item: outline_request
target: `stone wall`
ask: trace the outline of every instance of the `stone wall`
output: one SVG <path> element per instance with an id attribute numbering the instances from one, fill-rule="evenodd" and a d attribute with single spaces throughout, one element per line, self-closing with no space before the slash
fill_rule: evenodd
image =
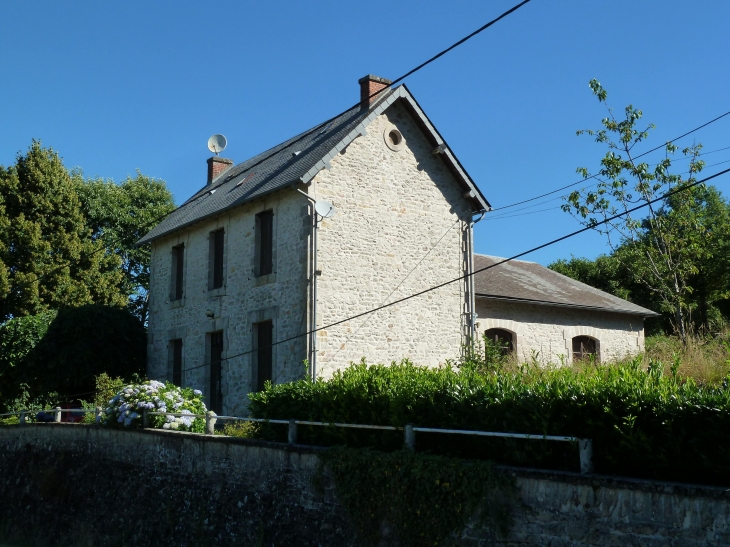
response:
<path id="1" fill-rule="evenodd" d="M 253 350 L 252 323 L 272 319 L 274 331 L 274 342 L 307 332 L 308 248 L 310 225 L 306 197 L 291 189 L 242 206 L 167 237 L 155 241 L 152 246 L 148 362 L 148 374 L 151 378 L 172 380 L 172 366 L 168 346 L 170 340 L 181 338 L 183 342 L 183 385 L 199 388 L 209 396 L 210 368 L 206 364 L 209 354 L 206 350 L 206 333 L 222 330 L 224 339 L 222 375 L 223 413 L 244 416 L 247 412 L 247 395 L 252 389 L 254 353 L 228 358 Z M 254 276 L 255 232 L 255 214 L 268 210 L 274 211 L 274 273 L 260 277 Z M 274 347 L 274 382 L 285 382 L 304 376 L 303 362 L 307 354 L 307 340 L 305 336 Z M 224 227 L 224 285 L 221 289 L 209 290 L 210 232 Z M 172 246 L 185 244 L 184 299 L 170 301 L 172 255 Z"/>
<path id="2" fill-rule="evenodd" d="M 337 547 L 356 545 L 345 510 L 337 502 L 331 481 L 325 476 L 320 491 L 311 486 L 318 464 L 317 449 L 174 432 L 152 431 L 119 431 L 72 424 L 39 424 L 0 427 L 0 543 L 49 547 L 153 545 L 163 547 L 214 545 L 220 547 L 244 545 L 263 546 L 283 545 Z M 486 530 L 465 529 L 455 541 L 458 546 L 517 546 L 585 547 L 644 546 L 696 547 L 730 545 L 730 494 L 727 489 L 510 468 L 503 471 L 514 475 L 522 503 L 516 508 L 516 519 L 507 538 Z"/>
<path id="3" fill-rule="evenodd" d="M 332 160 L 330 169 L 321 171 L 314 179 L 309 191 L 314 198 L 330 201 L 336 208 L 335 216 L 322 222 L 319 237 L 318 267 L 323 272 L 318 282 L 318 326 L 326 325 L 464 275 L 467 265 L 465 221 L 470 219 L 468 203 L 462 196 L 463 191 L 453 177 L 404 108 L 396 102 L 367 126 L 367 135 L 358 138 Z M 388 363 L 408 357 L 420 365 L 435 366 L 459 355 L 466 331 L 463 318 L 468 300 L 464 282 L 458 282 L 375 313 L 318 332 L 318 370 L 326 377 L 337 368 L 365 357 L 368 362 Z M 391 129 L 398 129 L 404 140 L 396 146 L 388 140 Z"/>
<path id="4" fill-rule="evenodd" d="M 643 352 L 644 348 L 644 336 L 643 319 L 637 316 L 553 306 L 504 301 L 477 297 L 476 306 L 480 334 L 491 328 L 505 329 L 513 333 L 513 344 L 519 360 L 530 361 L 534 353 L 541 364 L 570 362 L 572 353 L 572 337 L 586 335 L 599 341 L 600 359 L 605 362 L 617 360 Z"/>

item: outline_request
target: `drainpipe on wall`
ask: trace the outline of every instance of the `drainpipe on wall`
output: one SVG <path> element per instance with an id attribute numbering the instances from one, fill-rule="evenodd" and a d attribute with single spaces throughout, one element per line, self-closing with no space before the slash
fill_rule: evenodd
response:
<path id="1" fill-rule="evenodd" d="M 311 274 L 310 280 L 311 286 L 311 299 L 309 323 L 309 340 L 310 354 L 309 356 L 311 380 L 316 381 L 316 360 L 317 356 L 316 351 L 316 337 L 317 301 L 317 241 L 318 225 L 315 208 L 316 200 L 298 188 L 298 192 L 305 196 L 310 203 L 309 209 L 312 222 L 312 257 L 310 262 Z"/>
<path id="2" fill-rule="evenodd" d="M 482 220 L 485 214 L 484 210 L 477 220 L 471 219 L 469 223 L 468 234 L 468 269 L 469 277 L 468 281 L 469 299 L 469 335 L 472 343 L 476 338 L 476 319 L 475 296 L 474 273 L 474 240 L 473 233 L 475 224 Z"/>

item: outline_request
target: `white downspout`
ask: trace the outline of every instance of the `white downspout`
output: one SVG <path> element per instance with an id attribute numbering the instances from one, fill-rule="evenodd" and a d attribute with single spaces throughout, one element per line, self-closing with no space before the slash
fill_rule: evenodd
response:
<path id="1" fill-rule="evenodd" d="M 475 294 L 474 271 L 474 237 L 473 233 L 475 224 L 482 220 L 486 212 L 482 212 L 480 216 L 476 221 L 472 218 L 469 223 L 468 234 L 468 251 L 469 255 L 468 260 L 469 278 L 468 282 L 469 298 L 469 329 L 470 343 L 473 343 L 477 336 L 476 329 L 476 317 Z"/>
<path id="2" fill-rule="evenodd" d="M 317 357 L 316 346 L 316 337 L 317 301 L 317 258 L 318 250 L 317 245 L 318 225 L 315 208 L 316 200 L 298 188 L 297 191 L 306 197 L 310 203 L 310 211 L 312 222 L 312 256 L 310 262 L 311 267 L 310 280 L 311 288 L 310 296 L 311 300 L 308 329 L 309 333 L 309 358 L 311 379 L 316 381 L 316 361 Z"/>

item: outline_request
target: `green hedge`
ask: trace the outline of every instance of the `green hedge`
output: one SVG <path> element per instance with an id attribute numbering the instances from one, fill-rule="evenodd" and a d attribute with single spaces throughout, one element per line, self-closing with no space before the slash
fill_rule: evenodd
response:
<path id="1" fill-rule="evenodd" d="M 720 387 L 700 386 L 692 380 L 662 374 L 663 365 L 655 365 L 644 371 L 640 360 L 577 371 L 566 369 L 481 373 L 472 368 L 421 369 L 406 361 L 389 366 L 357 364 L 335 374 L 329 381 L 303 381 L 266 387 L 265 391 L 250 395 L 250 410 L 253 417 L 404 426 L 408 423 L 429 427 L 576 436 L 593 439 L 595 472 L 649 478 L 730 485 L 730 392 L 726 380 Z M 486 438 L 418 433 L 418 449 L 452 456 L 487 459 L 509 464 L 578 470 L 578 447 L 573 443 Z M 391 451 L 402 446 L 402 433 L 300 426 L 299 435 L 304 442 L 325 445 L 371 446 Z M 285 439 L 285 428 L 269 425 L 257 429 L 258 437 Z"/>

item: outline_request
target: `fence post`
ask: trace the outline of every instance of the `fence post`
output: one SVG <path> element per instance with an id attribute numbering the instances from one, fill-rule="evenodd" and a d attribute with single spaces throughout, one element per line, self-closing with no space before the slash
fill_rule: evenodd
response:
<path id="1" fill-rule="evenodd" d="M 295 419 L 290 419 L 288 426 L 288 444 L 297 444 L 297 425 Z"/>
<path id="2" fill-rule="evenodd" d="M 413 428 L 413 424 L 406 424 L 404 431 L 405 440 L 405 444 L 406 448 L 412 451 L 415 450 L 416 438 L 416 433 Z"/>
<path id="3" fill-rule="evenodd" d="M 101 417 L 102 409 L 100 406 L 96 406 L 95 409 L 95 424 L 99 425 L 101 421 Z"/>
<path id="4" fill-rule="evenodd" d="M 54 422 L 56 423 L 60 423 L 61 421 L 61 407 L 57 407 L 55 408 L 54 417 Z"/>
<path id="5" fill-rule="evenodd" d="M 20 412 L 19 425 L 21 425 L 21 426 L 26 424 L 26 411 L 22 411 Z"/>
<path id="6" fill-rule="evenodd" d="M 209 410 L 206 414 L 206 434 L 213 435 L 215 431 L 215 425 L 217 420 L 215 412 Z"/>
<path id="7" fill-rule="evenodd" d="M 148 428 L 149 426 L 149 421 L 148 410 L 144 410 L 142 416 L 142 427 L 144 428 Z"/>
<path id="8" fill-rule="evenodd" d="M 591 439 L 578 439 L 579 446 L 580 466 L 580 472 L 584 474 L 593 472 L 593 465 L 592 458 L 593 454 L 592 441 Z"/>

